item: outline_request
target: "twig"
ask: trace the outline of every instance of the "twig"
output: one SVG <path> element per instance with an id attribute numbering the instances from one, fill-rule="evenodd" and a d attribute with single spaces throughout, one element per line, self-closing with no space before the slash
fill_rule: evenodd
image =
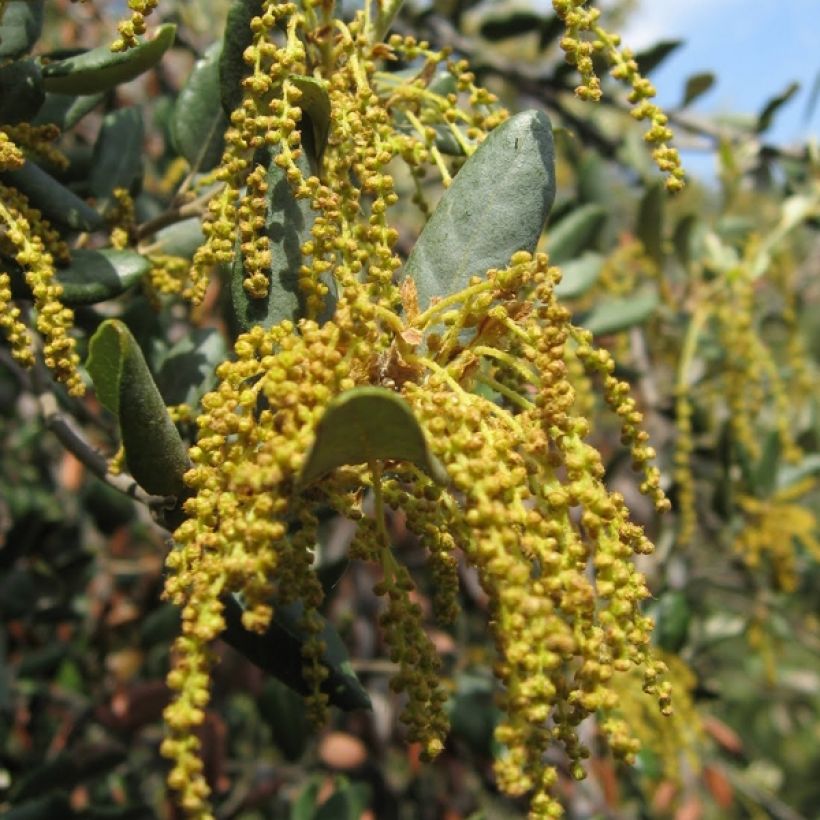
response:
<path id="1" fill-rule="evenodd" d="M 166 211 L 138 226 L 136 233 L 138 241 L 152 235 L 164 227 L 184 220 L 193 216 L 201 215 L 210 199 L 217 193 L 218 189 L 210 189 L 193 200 L 173 206 Z"/>

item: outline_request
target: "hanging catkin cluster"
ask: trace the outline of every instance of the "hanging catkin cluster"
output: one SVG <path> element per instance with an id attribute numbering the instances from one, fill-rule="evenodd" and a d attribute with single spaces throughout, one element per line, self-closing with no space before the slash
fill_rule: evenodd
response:
<path id="1" fill-rule="evenodd" d="M 317 630 L 321 587 L 311 568 L 318 524 L 312 511 L 322 505 L 359 522 L 351 556 L 379 564 L 384 574 L 375 591 L 387 599 L 381 623 L 399 671 L 392 685 L 409 697 L 402 719 L 430 757 L 441 751 L 448 727 L 436 653 L 424 630 L 408 570 L 395 561 L 384 522 L 385 506 L 400 507 L 428 551 L 441 615 L 453 618 L 457 599 L 456 552 L 463 552 L 488 594 L 504 712 L 496 737 L 503 750 L 495 767 L 500 788 L 513 796 L 532 792 L 532 817 L 558 816 L 561 807 L 550 790 L 558 775 L 544 757 L 554 743 L 567 751 L 575 777 L 584 777 L 581 761 L 589 754 L 576 731 L 582 720 L 597 712 L 607 716 L 618 703 L 613 678 L 639 670 L 645 690 L 669 713 L 670 687 L 648 646 L 652 622 L 640 610 L 649 590 L 631 559 L 653 549 L 640 527 L 630 521 L 623 497 L 605 488 L 601 456 L 585 439 L 590 425 L 576 413 L 568 360 L 602 381 L 607 402 L 622 422 L 623 438 L 644 478 L 641 487 L 660 511 L 668 507 L 637 408 L 608 353 L 593 347 L 590 334 L 574 326 L 553 293 L 561 275 L 542 254 L 516 253 L 507 267 L 472 279 L 466 289 L 419 310 L 412 281 L 394 284 L 401 265 L 387 213 L 398 199 L 387 165 L 398 156 L 417 169 L 432 163 L 447 185 L 453 171 L 436 146 L 433 125 L 444 125 L 469 155 L 484 134 L 505 118 L 461 63 L 445 63 L 471 107 L 456 108 L 457 95 L 437 95 L 426 86 L 443 56 L 408 38 L 373 44 L 362 13 L 349 24 L 317 16 L 318 6 L 270 2 L 252 23 L 255 39 L 245 58 L 251 67 L 216 178 L 226 185 L 212 201 L 204 245 L 195 258 L 191 295 L 201 296 L 210 264 L 233 259 L 237 222 L 250 296 L 265 295 L 268 248 L 259 222 L 265 194 L 263 168 L 252 164 L 253 151 L 268 141 L 296 196 L 307 198 L 318 215 L 303 254 L 299 281 L 310 318 L 246 332 L 236 341 L 235 358 L 217 368 L 218 386 L 204 398 L 186 483 L 194 491 L 168 561 L 167 596 L 182 608 L 182 629 L 168 683 L 177 694 L 165 715 L 170 730 L 162 751 L 175 762 L 168 779 L 190 816 L 210 817 L 197 735 L 209 697 L 210 642 L 225 628 L 223 596 L 241 595 L 246 629 L 264 632 L 272 616 L 271 600 L 304 602 L 307 631 Z M 364 384 L 386 387 L 407 400 L 449 478 L 444 487 L 410 464 L 394 462 L 342 468 L 303 487 L 299 475 L 329 401 Z M 330 130 L 319 176 L 300 169 L 302 94 L 294 74 L 327 82 L 331 104 Z M 325 711 L 318 638 L 305 645 L 305 665 L 313 713 Z M 393 54 L 424 58 L 424 68 L 411 79 L 379 78 L 375 62 Z M 622 720 L 601 722 L 615 753 L 630 760 L 638 745 Z M 339 294 L 332 320 L 319 324 L 329 281 Z M 371 488 L 376 514 L 364 514 L 361 487 Z M 269 35 L 276 24 L 288 32 L 282 45 Z M 499 395 L 494 402 L 474 391 L 480 384 Z"/>

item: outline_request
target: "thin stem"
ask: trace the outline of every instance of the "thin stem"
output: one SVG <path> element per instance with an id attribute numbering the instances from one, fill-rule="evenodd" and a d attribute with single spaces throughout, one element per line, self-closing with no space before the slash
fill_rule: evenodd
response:
<path id="1" fill-rule="evenodd" d="M 372 27 L 372 35 L 370 42 L 375 43 L 383 40 L 403 4 L 404 0 L 377 0 L 380 10 L 376 20 Z"/>

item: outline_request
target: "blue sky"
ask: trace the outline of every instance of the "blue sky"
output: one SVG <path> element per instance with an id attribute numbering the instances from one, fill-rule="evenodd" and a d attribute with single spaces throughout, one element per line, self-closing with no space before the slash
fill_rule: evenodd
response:
<path id="1" fill-rule="evenodd" d="M 683 39 L 687 42 L 653 73 L 652 78 L 658 90 L 658 102 L 672 107 L 679 103 L 686 78 L 695 72 L 712 71 L 718 78 L 716 85 L 693 105 L 692 110 L 701 113 L 758 113 L 767 100 L 783 91 L 794 79 L 801 83 L 801 89 L 780 112 L 767 139 L 778 144 L 790 144 L 817 137 L 820 126 L 820 104 L 816 108 L 810 122 L 805 119 L 806 107 L 820 69 L 820 0 L 643 0 L 623 34 L 625 43 L 638 50 L 662 39 Z"/>

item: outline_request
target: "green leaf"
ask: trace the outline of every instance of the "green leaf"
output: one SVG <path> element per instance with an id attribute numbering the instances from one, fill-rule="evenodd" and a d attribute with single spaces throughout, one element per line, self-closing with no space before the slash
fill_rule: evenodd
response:
<path id="1" fill-rule="evenodd" d="M 683 97 L 680 107 L 685 108 L 712 88 L 716 81 L 715 75 L 710 72 L 700 72 L 692 75 L 687 79 Z"/>
<path id="2" fill-rule="evenodd" d="M 64 94 L 93 94 L 108 90 L 122 83 L 128 82 L 156 65 L 175 40 L 176 28 L 175 24 L 165 24 L 158 28 L 152 40 L 142 42 L 135 47 L 123 52 L 112 52 L 107 44 L 69 58 L 49 63 L 43 67 L 43 80 L 46 91 Z"/>
<path id="3" fill-rule="evenodd" d="M 551 263 L 558 264 L 575 258 L 585 251 L 593 250 L 598 235 L 608 215 L 607 210 L 599 204 L 591 203 L 576 208 L 554 225 L 549 226 L 547 232 L 547 251 Z"/>
<path id="4" fill-rule="evenodd" d="M 359 820 L 367 806 L 369 791 L 365 783 L 351 783 L 345 778 L 337 777 L 335 783 L 336 791 L 321 805 L 313 816 L 313 820 Z"/>
<path id="5" fill-rule="evenodd" d="M 0 124 L 14 124 L 31 120 L 43 104 L 45 97 L 42 85 L 42 77 L 39 65 L 32 59 L 16 60 L 0 69 Z"/>
<path id="6" fill-rule="evenodd" d="M 636 235 L 641 241 L 646 252 L 660 270 L 663 265 L 664 256 L 663 247 L 663 227 L 666 193 L 663 182 L 657 181 L 647 187 L 639 203 L 636 231 Z"/>
<path id="7" fill-rule="evenodd" d="M 220 97 L 224 112 L 229 116 L 241 104 L 242 98 L 241 82 L 250 72 L 250 68 L 243 58 L 244 51 L 252 42 L 252 35 L 250 24 L 253 17 L 261 15 L 263 5 L 262 0 L 235 0 L 227 15 L 219 64 Z"/>
<path id="8" fill-rule="evenodd" d="M 304 678 L 302 648 L 311 635 L 300 624 L 305 609 L 300 602 L 277 606 L 274 601 L 274 617 L 271 624 L 263 635 L 245 630 L 241 620 L 243 609 L 236 597 L 228 596 L 223 600 L 226 628 L 221 636 L 223 640 L 261 669 L 269 673 L 302 695 L 310 693 L 310 688 Z M 326 620 L 318 638 L 326 645 L 321 659 L 329 674 L 322 684 L 322 690 L 330 699 L 330 703 L 343 710 L 368 709 L 372 706 L 369 696 L 354 672 L 345 646 L 335 629 Z"/>
<path id="9" fill-rule="evenodd" d="M 141 350 L 125 324 L 118 320 L 106 320 L 99 327 L 90 342 L 88 360 L 86 366 L 95 386 L 100 403 L 118 417 L 128 467 L 137 482 L 149 492 L 161 495 L 179 495 L 184 486 L 182 477 L 189 465 L 187 452 L 149 371 Z"/>
<path id="10" fill-rule="evenodd" d="M 262 299 L 251 298 L 243 286 L 245 275 L 244 263 L 238 241 L 231 273 L 230 289 L 233 312 L 237 326 L 244 332 L 257 324 L 267 328 L 287 319 L 296 321 L 305 315 L 304 296 L 298 284 L 299 270 L 302 263 L 301 245 L 310 238 L 310 231 L 316 215 L 307 199 L 296 199 L 283 170 L 270 158 L 267 177 L 267 196 L 266 231 L 271 241 L 270 285 L 268 295 Z M 332 314 L 335 303 L 334 281 L 329 277 L 324 280 L 330 289 L 326 309 L 319 319 L 327 319 Z M 297 163 L 304 173 L 309 174 L 309 159 L 304 151 Z"/>
<path id="11" fill-rule="evenodd" d="M 774 490 L 776 485 L 781 454 L 781 444 L 780 437 L 777 431 L 771 431 L 764 439 L 761 455 L 751 474 L 752 485 L 750 489 L 760 498 L 768 498 Z"/>
<path id="12" fill-rule="evenodd" d="M 656 624 L 653 633 L 653 641 L 663 649 L 669 652 L 678 653 L 685 644 L 691 619 L 691 610 L 685 594 L 678 590 L 669 590 L 661 595 L 652 613 Z"/>
<path id="13" fill-rule="evenodd" d="M 115 109 L 104 116 L 102 127 L 95 144 L 89 183 L 92 194 L 99 199 L 109 198 L 114 189 L 123 188 L 132 192 L 136 182 L 142 178 L 142 166 L 144 131 L 141 111 L 137 106 Z"/>
<path id="14" fill-rule="evenodd" d="M 571 299 L 580 297 L 590 289 L 598 280 L 604 259 L 600 253 L 587 252 L 580 257 L 567 263 L 562 266 L 562 279 L 555 289 L 556 296 L 561 299 Z"/>
<path id="15" fill-rule="evenodd" d="M 151 253 L 192 258 L 197 248 L 203 244 L 205 239 L 202 229 L 201 219 L 197 217 L 193 217 L 168 226 L 158 231 L 151 246 Z"/>
<path id="16" fill-rule="evenodd" d="M 778 471 L 777 476 L 776 485 L 778 489 L 785 489 L 807 477 L 814 474 L 820 473 L 820 454 L 816 453 L 805 457 L 797 464 L 788 464 L 782 465 Z"/>
<path id="17" fill-rule="evenodd" d="M 59 792 L 21 803 L 10 808 L 3 813 L 4 820 L 54 820 L 54 818 L 71 818 L 73 814 L 68 797 L 65 793 Z"/>
<path id="18" fill-rule="evenodd" d="M 193 407 L 198 406 L 201 397 L 216 384 L 215 370 L 217 366 L 228 358 L 228 350 L 225 340 L 220 332 L 213 328 L 196 328 L 191 331 L 170 348 L 158 365 L 157 385 L 167 405 L 173 405 L 185 403 Z"/>
<path id="19" fill-rule="evenodd" d="M 484 274 L 488 269 L 505 267 L 514 253 L 521 250 L 534 251 L 555 194 L 554 152 L 550 122 L 542 111 L 527 111 L 512 117 L 490 133 L 454 178 L 422 232 L 405 265 L 404 274 L 415 281 L 421 310 L 427 309 L 434 297 L 442 297 L 463 289 L 472 276 Z"/>
<path id="20" fill-rule="evenodd" d="M 538 31 L 541 23 L 541 17 L 533 12 L 522 10 L 514 10 L 506 14 L 489 15 L 482 20 L 479 31 L 482 37 L 491 41 L 497 41 Z"/>
<path id="21" fill-rule="evenodd" d="M 57 125 L 61 131 L 68 131 L 87 114 L 100 104 L 105 97 L 104 93 L 80 96 L 64 94 L 48 93 L 45 97 L 45 101 L 34 119 L 32 124 L 39 125 L 52 123 Z"/>
<path id="22" fill-rule="evenodd" d="M 642 74 L 647 75 L 682 45 L 684 41 L 680 40 L 664 40 L 635 55 L 635 58 Z"/>
<path id="23" fill-rule="evenodd" d="M 584 327 L 596 335 L 606 335 L 619 332 L 640 324 L 650 317 L 655 310 L 659 301 L 657 292 L 654 288 L 640 291 L 630 296 L 616 299 L 608 299 L 597 306 L 584 316 L 580 323 Z"/>
<path id="24" fill-rule="evenodd" d="M 258 700 L 259 713 L 270 728 L 272 739 L 288 761 L 293 762 L 297 761 L 305 751 L 310 734 L 310 725 L 302 698 L 288 686 L 273 677 L 266 681 Z"/>
<path id="25" fill-rule="evenodd" d="M 219 164 L 224 144 L 224 133 L 228 124 L 228 120 L 221 106 L 219 95 L 219 62 L 221 51 L 221 42 L 212 45 L 195 65 L 191 74 L 176 100 L 171 121 L 171 134 L 175 148 L 188 162 L 193 169 L 207 171 Z"/>
<path id="26" fill-rule="evenodd" d="M 79 231 L 93 231 L 104 227 L 104 221 L 101 215 L 80 198 L 32 161 L 28 160 L 23 167 L 17 170 L 3 172 L 0 177 L 4 183 L 17 189 L 26 196 L 33 207 L 37 208 L 48 221 L 58 226 Z"/>
<path id="27" fill-rule="evenodd" d="M 62 301 L 71 306 L 94 304 L 117 297 L 134 285 L 150 270 L 151 264 L 149 259 L 133 251 L 109 249 L 93 250 L 80 249 L 72 251 L 69 266 L 57 269 L 57 279 L 63 287 Z"/>
<path id="28" fill-rule="evenodd" d="M 384 388 L 374 387 L 359 387 L 345 392 L 330 402 L 318 425 L 315 440 L 302 469 L 298 483 L 303 486 L 343 465 L 367 463 L 376 460 L 410 461 L 439 483 L 447 483 L 447 474 L 443 467 L 429 450 L 424 434 L 409 405 L 397 394 Z"/>
<path id="29" fill-rule="evenodd" d="M 772 98 L 765 104 L 758 117 L 755 129 L 756 133 L 762 133 L 768 130 L 772 124 L 775 116 L 781 107 L 787 103 L 796 94 L 800 87 L 800 83 L 792 82 L 778 95 Z"/>
<path id="30" fill-rule="evenodd" d="M 44 0 L 8 0 L 0 25 L 0 60 L 15 58 L 30 51 L 40 35 L 42 29 L 44 12 Z"/>
<path id="31" fill-rule="evenodd" d="M 312 128 L 315 158 L 320 160 L 325 148 L 330 128 L 331 110 L 331 105 L 326 82 L 310 77 L 298 75 L 291 75 L 288 80 L 303 93 L 298 103 L 305 117 L 306 114 Z"/>

